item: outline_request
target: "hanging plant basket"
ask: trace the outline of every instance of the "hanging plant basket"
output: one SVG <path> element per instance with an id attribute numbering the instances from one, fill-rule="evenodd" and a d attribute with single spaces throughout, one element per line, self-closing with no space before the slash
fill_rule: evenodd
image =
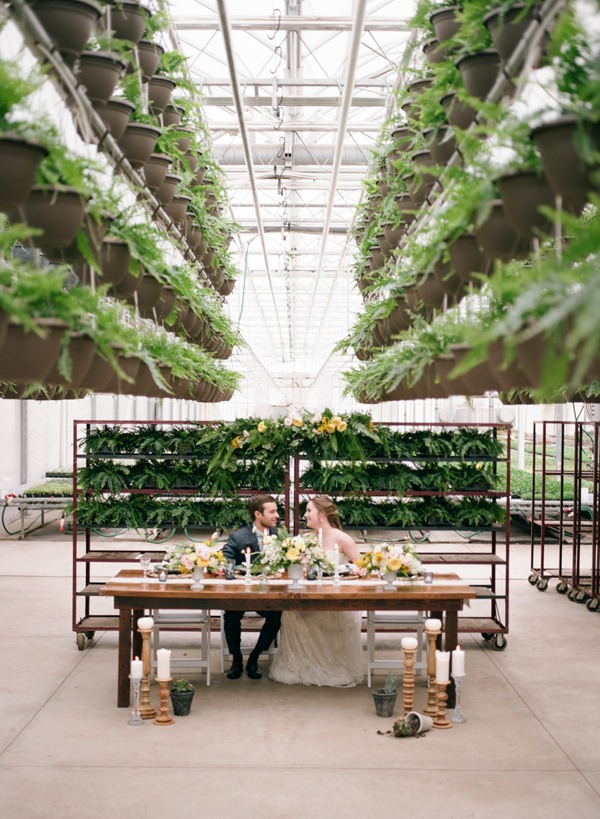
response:
<path id="1" fill-rule="evenodd" d="M 496 180 L 504 205 L 504 209 L 509 222 L 519 235 L 530 238 L 542 234 L 553 234 L 553 224 L 545 215 L 540 212 L 541 207 L 556 209 L 556 196 L 545 178 L 541 178 L 532 171 L 520 171 L 514 173 L 503 175 Z"/>
<path id="2" fill-rule="evenodd" d="M 425 169 L 434 165 L 435 163 L 431 154 L 429 151 L 420 151 L 413 156 L 413 159 L 418 166 L 419 176 L 413 175 L 404 178 L 414 207 L 418 207 L 425 202 L 429 193 L 435 184 L 436 178 L 433 174 L 427 173 Z"/>
<path id="3" fill-rule="evenodd" d="M 437 129 L 429 128 L 422 132 L 435 164 L 442 165 L 446 165 L 457 149 L 457 141 L 452 131 L 449 126 L 443 126 Z"/>
<path id="4" fill-rule="evenodd" d="M 145 273 L 141 276 L 141 280 L 136 292 L 138 309 L 141 315 L 148 315 L 156 305 L 164 289 L 164 285 L 151 274 Z M 132 293 L 126 300 L 131 303 L 135 303 L 135 299 Z"/>
<path id="5" fill-rule="evenodd" d="M 177 84 L 175 81 L 167 77 L 154 75 L 148 80 L 148 101 L 150 112 L 156 116 L 161 114 L 169 103 L 172 94 Z"/>
<path id="6" fill-rule="evenodd" d="M 469 395 L 468 389 L 461 375 L 450 379 L 450 374 L 457 365 L 457 361 L 452 353 L 445 353 L 436 358 L 434 364 L 439 379 L 448 396 L 453 395 Z"/>
<path id="7" fill-rule="evenodd" d="M 131 41 L 134 46 L 138 44 L 145 30 L 147 21 L 151 15 L 150 10 L 136 2 L 130 2 L 109 3 L 104 7 L 102 23 L 104 29 L 113 31 L 116 38 Z"/>
<path id="8" fill-rule="evenodd" d="M 166 319 L 172 312 L 175 306 L 177 300 L 177 296 L 173 288 L 169 286 L 163 286 L 163 290 L 154 308 L 154 310 L 159 321 Z"/>
<path id="9" fill-rule="evenodd" d="M 476 274 L 481 274 L 486 272 L 491 265 L 484 252 L 481 248 L 475 235 L 471 233 L 464 233 L 449 245 L 448 251 L 452 265 L 458 276 L 461 281 L 466 284 L 472 282 L 481 287 L 481 281 Z"/>
<path id="10" fill-rule="evenodd" d="M 442 47 L 438 39 L 432 38 L 426 42 L 422 49 L 428 62 L 431 64 L 439 64 L 445 62 L 448 58 L 448 51 L 446 48 Z"/>
<path id="11" fill-rule="evenodd" d="M 43 330 L 43 337 L 32 331 L 27 332 L 23 326 L 14 322 L 8 324 L 3 344 L 0 350 L 0 380 L 17 384 L 46 383 L 46 378 L 55 365 L 59 355 L 63 336 L 68 330 L 68 325 L 55 319 L 41 318 L 34 323 Z"/>
<path id="12" fill-rule="evenodd" d="M 101 12 L 100 7 L 90 0 L 27 0 L 28 4 L 33 10 L 52 41 L 53 41 L 62 57 L 68 65 L 72 66 L 83 50 L 91 34 L 95 22 L 100 18 Z"/>
<path id="13" fill-rule="evenodd" d="M 448 121 L 451 126 L 466 130 L 472 123 L 475 119 L 477 111 L 474 108 L 458 99 L 457 92 L 452 91 L 442 97 L 440 101 L 446 113 Z"/>
<path id="14" fill-rule="evenodd" d="M 25 140 L 16 134 L 6 133 L 0 139 L 0 212 L 8 213 L 21 207 L 28 197 L 33 187 L 39 166 L 44 158 L 48 154 L 48 150 L 39 143 Z"/>
<path id="15" fill-rule="evenodd" d="M 505 357 L 504 344 L 500 341 L 496 341 L 488 346 L 487 351 L 487 358 L 495 378 L 501 390 L 508 392 L 514 389 L 522 389 L 531 387 L 531 381 L 515 357 L 509 364 L 505 364 Z"/>
<path id="16" fill-rule="evenodd" d="M 160 45 L 150 40 L 141 39 L 136 47 L 138 62 L 142 76 L 142 82 L 147 83 L 151 77 L 155 74 L 165 49 Z M 127 72 L 131 74 L 134 70 L 132 66 Z"/>
<path id="17" fill-rule="evenodd" d="M 89 212 L 84 214 L 84 218 L 81 230 L 87 242 L 90 251 L 94 258 L 99 261 L 101 249 L 109 223 L 114 219 L 114 214 L 104 210 L 98 222 Z M 64 248 L 45 248 L 45 254 L 49 261 L 58 264 L 80 264 L 86 262 L 78 245 L 78 235 L 68 247 Z"/>
<path id="18" fill-rule="evenodd" d="M 113 394 L 129 394 L 129 390 L 132 382 L 120 376 L 116 370 L 113 370 L 112 376 L 103 388 L 101 392 Z M 123 355 L 117 355 L 118 365 L 128 378 L 135 380 L 141 363 L 140 359 Z"/>
<path id="19" fill-rule="evenodd" d="M 193 180 L 196 186 L 202 185 L 206 173 L 206 169 L 201 165 L 196 171 Z"/>
<path id="20" fill-rule="evenodd" d="M 524 259 L 528 257 L 530 252 L 529 240 L 521 238 L 513 228 L 506 216 L 502 199 L 493 200 L 491 213 L 482 225 L 475 229 L 475 235 L 479 244 L 487 256 L 491 259 L 499 259 L 505 262 L 515 259 Z"/>
<path id="21" fill-rule="evenodd" d="M 191 197 L 186 195 L 172 196 L 171 202 L 164 206 L 165 213 L 172 219 L 175 224 L 180 225 L 183 223 L 186 214 L 187 208 L 191 201 Z"/>
<path id="22" fill-rule="evenodd" d="M 118 141 L 124 133 L 131 115 L 136 108 L 133 104 L 126 100 L 118 98 L 111 98 L 104 104 L 95 104 L 94 108 L 106 126 L 113 139 Z"/>
<path id="23" fill-rule="evenodd" d="M 172 159 L 168 156 L 160 154 L 153 153 L 146 164 L 144 165 L 143 172 L 147 187 L 154 193 L 158 190 L 164 181 L 170 164 L 172 163 Z"/>
<path id="24" fill-rule="evenodd" d="M 198 167 L 199 161 L 198 155 L 192 150 L 188 150 L 185 155 L 190 171 L 194 173 Z"/>
<path id="25" fill-rule="evenodd" d="M 439 43 L 443 43 L 452 38 L 457 34 L 460 28 L 460 24 L 456 17 L 456 13 L 461 9 L 461 5 L 457 5 L 447 7 L 437 10 L 430 15 L 429 19 L 435 31 L 436 37 Z"/>
<path id="26" fill-rule="evenodd" d="M 79 57 L 75 70 L 75 75 L 79 83 L 85 88 L 87 96 L 94 105 L 106 105 L 114 90 L 120 77 L 125 70 L 126 64 L 116 53 L 84 51 Z"/>
<path id="27" fill-rule="evenodd" d="M 220 294 L 224 296 L 228 296 L 232 293 L 236 283 L 237 279 L 235 278 L 226 278 L 219 288 Z"/>
<path id="28" fill-rule="evenodd" d="M 420 298 L 426 306 L 434 308 L 439 308 L 443 305 L 445 293 L 432 270 L 424 280 L 417 282 L 416 290 L 419 300 Z"/>
<path id="29" fill-rule="evenodd" d="M 182 177 L 176 174 L 171 173 L 167 173 L 163 182 L 156 192 L 155 195 L 157 199 L 163 207 L 163 208 L 171 203 L 175 194 L 177 187 L 181 181 Z"/>
<path id="30" fill-rule="evenodd" d="M 440 287 L 447 296 L 451 299 L 458 299 L 463 291 L 464 287 L 463 283 L 458 273 L 453 270 L 453 265 L 447 262 L 437 261 L 433 268 L 433 272 Z"/>
<path id="31" fill-rule="evenodd" d="M 45 248 L 67 247 L 74 239 L 83 222 L 85 211 L 85 201 L 81 195 L 76 189 L 68 187 L 57 188 L 50 186 L 34 186 L 27 200 L 19 210 L 28 226 L 42 231 L 41 235 L 32 237 L 28 240 L 36 247 Z"/>
<path id="32" fill-rule="evenodd" d="M 109 237 L 104 240 L 100 254 L 100 266 L 103 274 L 99 278 L 100 283 L 111 283 L 110 292 L 116 297 L 123 297 L 131 296 L 141 284 L 142 274 L 136 275 L 129 270 L 132 258 L 127 243 L 120 239 Z"/>
<path id="33" fill-rule="evenodd" d="M 83 389 L 88 389 L 97 392 L 101 392 L 114 374 L 114 369 L 109 361 L 104 359 L 97 351 L 93 358 L 91 366 L 82 378 L 78 388 Z"/>
<path id="34" fill-rule="evenodd" d="M 541 4 L 535 4 L 525 11 L 527 4 L 523 2 L 515 2 L 508 11 L 501 8 L 493 9 L 484 15 L 483 22 L 490 33 L 495 49 L 499 52 L 503 62 L 508 63 L 532 21 L 537 20 Z"/>
<path id="35" fill-rule="evenodd" d="M 2 347 L 7 334 L 8 327 L 10 322 L 10 315 L 6 312 L 0 310 L 0 352 L 2 349 Z"/>
<path id="36" fill-rule="evenodd" d="M 136 122 L 129 122 L 126 127 L 124 133 L 117 143 L 134 169 L 142 168 L 148 161 L 153 152 L 157 140 L 160 135 L 160 130 L 154 126 Z"/>
<path id="37" fill-rule="evenodd" d="M 185 111 L 185 109 L 181 106 L 167 105 L 162 114 L 163 120 L 163 125 L 166 127 L 173 125 L 178 126 Z"/>
<path id="38" fill-rule="evenodd" d="M 178 127 L 175 132 L 178 138 L 178 142 L 177 143 L 180 151 L 185 154 L 190 148 L 192 138 L 194 134 L 193 129 L 185 127 Z"/>
<path id="39" fill-rule="evenodd" d="M 496 391 L 501 388 L 489 363 L 486 361 L 471 368 L 460 376 L 462 382 L 466 388 L 468 395 L 482 395 L 486 392 L 491 391 Z M 449 350 L 454 354 L 457 366 L 461 363 L 469 351 L 468 345 L 450 345 Z"/>
<path id="40" fill-rule="evenodd" d="M 68 347 L 68 354 L 71 364 L 71 377 L 67 379 L 60 373 L 57 361 L 48 374 L 45 383 L 52 385 L 60 386 L 79 387 L 81 383 L 90 369 L 96 353 L 96 347 L 94 341 L 90 338 L 79 333 L 71 332 Z"/>
<path id="41" fill-rule="evenodd" d="M 201 228 L 193 221 L 190 221 L 185 234 L 192 251 L 196 252 L 197 249 L 203 240 L 203 236 Z"/>
<path id="42" fill-rule="evenodd" d="M 482 51 L 464 55 L 456 61 L 456 67 L 460 70 L 468 95 L 484 101 L 491 90 L 499 75 L 501 67 L 500 56 L 497 51 L 487 49 Z"/>
<path id="43" fill-rule="evenodd" d="M 578 120 L 575 115 L 565 115 L 538 126 L 532 130 L 530 135 L 540 153 L 545 174 L 555 193 L 563 198 L 563 207 L 578 216 L 588 201 L 590 192 L 598 192 L 600 188 L 593 180 L 598 171 L 598 165 L 591 166 L 586 163 L 577 150 Z M 600 124 L 589 124 L 586 129 L 593 142 L 596 151 L 600 150 Z"/>

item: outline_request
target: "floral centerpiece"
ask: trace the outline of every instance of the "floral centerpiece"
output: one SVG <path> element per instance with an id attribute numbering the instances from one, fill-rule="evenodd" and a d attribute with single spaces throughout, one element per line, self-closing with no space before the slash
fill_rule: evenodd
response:
<path id="1" fill-rule="evenodd" d="M 260 573 L 272 573 L 285 569 L 289 570 L 291 566 L 317 566 L 327 571 L 331 571 L 333 567 L 322 548 L 318 544 L 317 538 L 311 534 L 303 536 L 291 536 L 285 527 L 281 527 L 275 535 L 266 534 L 263 539 L 263 549 L 253 564 L 253 572 Z"/>
<path id="2" fill-rule="evenodd" d="M 222 551 L 215 546 L 216 534 L 213 537 L 200 543 L 183 543 L 167 545 L 165 558 L 163 560 L 163 564 L 169 572 L 184 574 L 192 573 L 195 567 L 208 570 L 210 572 L 217 572 L 225 568 L 227 564 Z"/>
<path id="3" fill-rule="evenodd" d="M 397 577 L 414 577 L 420 575 L 422 564 L 414 547 L 408 544 L 399 544 L 381 543 L 367 550 L 355 563 L 361 570 L 365 569 L 365 574 L 369 575 L 375 572 L 385 574 L 393 573 Z"/>

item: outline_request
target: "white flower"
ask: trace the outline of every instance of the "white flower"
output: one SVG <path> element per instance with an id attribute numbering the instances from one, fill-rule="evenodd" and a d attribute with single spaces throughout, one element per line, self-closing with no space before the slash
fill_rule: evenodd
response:
<path id="1" fill-rule="evenodd" d="M 292 426 L 293 424 L 293 419 L 289 416 L 284 419 L 284 425 L 288 427 Z"/>
<path id="2" fill-rule="evenodd" d="M 312 418 L 312 422 L 313 424 L 317 424 L 321 422 L 322 418 L 322 416 L 320 413 L 316 413 Z"/>

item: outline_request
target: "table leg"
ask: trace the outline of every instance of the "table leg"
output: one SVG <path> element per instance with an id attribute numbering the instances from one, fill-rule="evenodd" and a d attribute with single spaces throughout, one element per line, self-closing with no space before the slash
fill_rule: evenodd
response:
<path id="1" fill-rule="evenodd" d="M 117 689 L 118 698 L 117 707 L 129 707 L 130 703 L 130 682 L 129 678 L 131 657 L 132 615 L 132 610 L 127 608 L 121 608 L 119 611 L 119 633 L 118 656 L 118 691 Z"/>
<path id="2" fill-rule="evenodd" d="M 446 618 L 445 641 L 445 651 L 452 652 L 456 647 L 458 643 L 458 611 L 446 611 Z M 448 697 L 446 704 L 448 708 L 454 708 L 456 695 L 454 679 L 451 675 L 449 684 L 446 690 Z M 450 672 L 453 671 L 450 664 Z M 450 654 L 450 659 L 453 657 Z"/>

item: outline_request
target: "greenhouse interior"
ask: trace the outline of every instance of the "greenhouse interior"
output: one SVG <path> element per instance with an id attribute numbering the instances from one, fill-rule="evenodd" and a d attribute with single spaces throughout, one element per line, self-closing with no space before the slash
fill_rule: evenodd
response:
<path id="1" fill-rule="evenodd" d="M 418 819 L 535 817 L 600 816 L 600 697 L 595 686 L 600 607 L 600 2 L 584 0 L 235 0 L 0 0 L 0 584 L 1 638 L 0 816 L 10 819 L 163 817 L 361 817 L 405 810 Z"/>

